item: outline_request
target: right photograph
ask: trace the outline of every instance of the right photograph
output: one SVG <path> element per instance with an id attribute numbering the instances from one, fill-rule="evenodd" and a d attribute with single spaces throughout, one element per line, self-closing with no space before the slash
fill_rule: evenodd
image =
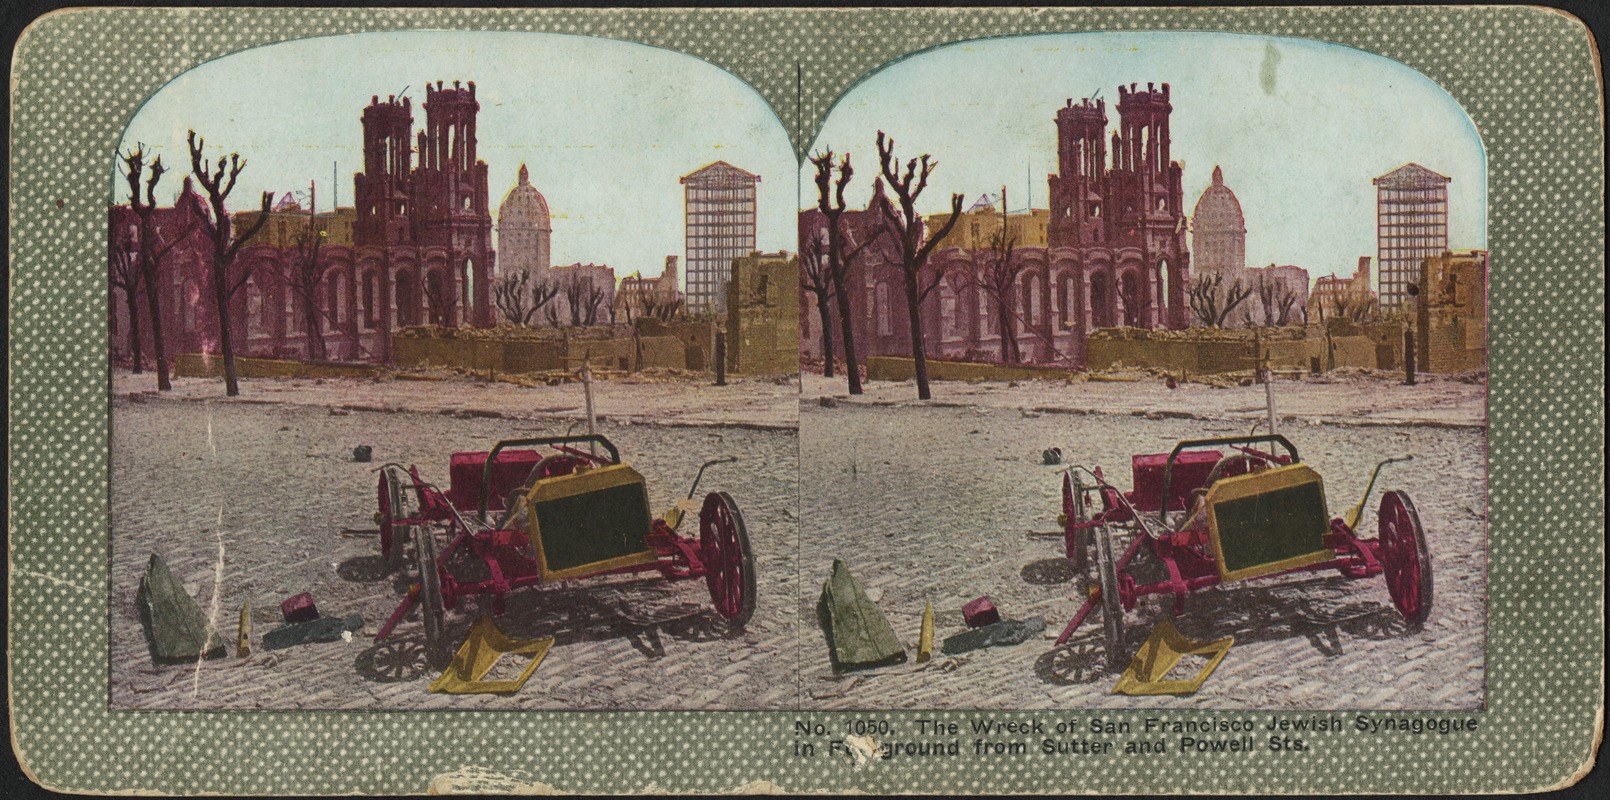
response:
<path id="1" fill-rule="evenodd" d="M 808 709 L 1183 708 L 1402 712 L 1486 708 L 1488 502 L 1486 164 L 1480 133 L 1448 92 L 1410 67 L 1360 50 L 1308 40 L 1233 33 L 1069 33 L 980 40 L 925 51 L 886 65 L 843 94 L 815 135 L 799 181 L 801 620 L 800 701 Z"/>

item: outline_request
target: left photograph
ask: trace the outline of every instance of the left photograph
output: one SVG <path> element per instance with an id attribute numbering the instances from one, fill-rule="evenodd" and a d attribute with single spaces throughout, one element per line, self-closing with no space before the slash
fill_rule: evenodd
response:
<path id="1" fill-rule="evenodd" d="M 794 207 L 798 165 L 776 113 L 740 79 L 695 58 L 632 43 L 551 34 L 398 32 L 305 39 L 236 53 L 177 76 L 141 106 L 107 165 L 111 424 L 110 706 L 114 709 L 769 709 L 797 707 L 799 318 Z"/>

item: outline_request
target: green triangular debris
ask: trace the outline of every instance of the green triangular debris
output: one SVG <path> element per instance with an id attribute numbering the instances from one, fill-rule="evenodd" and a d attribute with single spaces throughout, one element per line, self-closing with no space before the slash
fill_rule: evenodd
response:
<path id="1" fill-rule="evenodd" d="M 153 553 L 141 582 L 136 600 L 154 657 L 160 663 L 221 657 L 226 654 L 225 644 L 208 623 L 200 607 L 175 578 L 163 558 Z"/>
<path id="2" fill-rule="evenodd" d="M 906 660 L 906 652 L 880 608 L 870 600 L 860 582 L 855 579 L 841 560 L 834 560 L 831 577 L 824 585 L 818 609 L 827 638 L 834 669 L 840 671 L 901 663 Z"/>

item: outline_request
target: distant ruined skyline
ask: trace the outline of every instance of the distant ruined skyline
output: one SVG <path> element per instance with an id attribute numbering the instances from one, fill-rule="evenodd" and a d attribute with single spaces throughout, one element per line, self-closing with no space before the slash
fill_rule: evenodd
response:
<path id="1" fill-rule="evenodd" d="M 1312 277 L 1352 273 L 1359 256 L 1376 257 L 1375 178 L 1411 161 L 1450 177 L 1449 246 L 1486 249 L 1486 156 L 1464 109 L 1431 80 L 1399 63 L 1351 48 L 1301 39 L 1217 33 L 1131 32 L 1006 37 L 949 45 L 895 62 L 851 89 L 832 110 L 810 149 L 852 153 L 858 176 L 847 198 L 857 208 L 865 204 L 878 164 L 873 142 L 880 128 L 894 138 L 902 158 L 929 152 L 940 162 L 919 210 L 926 214 L 946 212 L 950 193 L 961 192 L 970 206 L 981 194 L 998 194 L 1004 182 L 1013 210 L 1047 207 L 1047 174 L 1057 172 L 1055 113 L 1067 102 L 1093 96 L 1106 101 L 1110 132 L 1118 127 L 1117 87 L 1170 83 L 1172 159 L 1183 162 L 1184 200 L 1189 213 L 1219 167 L 1246 214 L 1246 265 L 1291 264 L 1307 269 Z M 801 206 L 814 205 L 813 186 L 804 187 Z"/>
<path id="2" fill-rule="evenodd" d="M 139 110 L 124 133 L 123 148 L 143 141 L 170 171 L 159 189 L 159 203 L 170 205 L 189 169 L 185 132 L 192 128 L 205 138 L 209 158 L 237 151 L 249 162 L 230 200 L 230 211 L 253 210 L 260 192 L 303 192 L 316 180 L 319 211 L 353 204 L 353 174 L 363 169 L 360 115 L 374 95 L 412 97 L 416 130 L 424 124 L 424 82 L 475 81 L 481 105 L 477 131 L 479 157 L 488 164 L 489 195 L 494 208 L 515 184 L 522 161 L 553 214 L 552 262 L 609 264 L 619 274 L 659 275 L 667 256 L 684 254 L 683 191 L 678 178 L 721 159 L 761 175 L 757 247 L 795 251 L 793 187 L 797 166 L 785 132 L 766 102 L 736 77 L 693 57 L 643 45 L 589 37 L 528 33 L 389 32 L 313 38 L 249 49 L 199 66 L 168 83 Z M 127 202 L 127 188 L 108 157 L 111 203 Z"/>

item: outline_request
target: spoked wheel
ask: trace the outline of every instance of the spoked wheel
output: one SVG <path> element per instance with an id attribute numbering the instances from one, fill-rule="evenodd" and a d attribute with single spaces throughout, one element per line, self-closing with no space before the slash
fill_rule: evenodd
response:
<path id="1" fill-rule="evenodd" d="M 425 633 L 427 658 L 434 665 L 447 661 L 445 629 L 445 605 L 442 592 L 434 531 L 429 526 L 421 525 L 414 528 L 415 555 L 419 574 L 419 606 L 422 612 Z"/>
<path id="2" fill-rule="evenodd" d="M 1095 538 L 1098 577 L 1101 593 L 1105 640 L 1106 663 L 1109 671 L 1117 672 L 1123 669 L 1125 629 L 1116 560 L 1118 556 L 1111 529 L 1103 525 L 1096 533 Z"/>
<path id="3" fill-rule="evenodd" d="M 1378 511 L 1380 554 L 1388 591 L 1394 605 L 1411 627 L 1418 627 L 1429 617 L 1433 599 L 1432 563 L 1423 528 L 1414 507 L 1407 494 L 1401 491 L 1391 491 L 1384 494 Z"/>
<path id="4" fill-rule="evenodd" d="M 1077 524 L 1087 522 L 1089 516 L 1082 484 L 1077 485 L 1070 473 L 1065 473 L 1063 483 L 1062 510 L 1066 556 L 1076 571 L 1082 573 L 1088 568 L 1088 550 L 1091 540 L 1091 532 L 1089 528 L 1076 528 Z"/>
<path id="5" fill-rule="evenodd" d="M 742 628 L 753 615 L 756 603 L 756 579 L 750 542 L 741 513 L 732 498 L 725 492 L 709 493 L 700 513 L 700 555 L 706 570 L 705 575 L 714 606 L 719 615 Z"/>
<path id="6" fill-rule="evenodd" d="M 403 564 L 403 552 L 408 534 L 407 526 L 396 525 L 395 519 L 402 517 L 404 513 L 401 485 L 389 469 L 382 469 L 380 475 L 377 488 L 378 510 L 377 520 L 379 525 L 382 556 L 391 567 L 395 568 Z"/>

